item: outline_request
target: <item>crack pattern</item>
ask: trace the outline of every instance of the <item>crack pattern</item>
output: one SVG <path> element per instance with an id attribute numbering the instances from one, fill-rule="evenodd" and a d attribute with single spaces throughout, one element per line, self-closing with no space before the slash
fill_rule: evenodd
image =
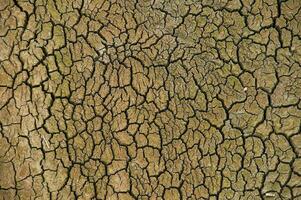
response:
<path id="1" fill-rule="evenodd" d="M 65 0 L 0 0 L 0 199 L 148 199 L 253 199 L 301 199 L 301 13 L 301 4 L 299 0 L 144 0 Z"/>

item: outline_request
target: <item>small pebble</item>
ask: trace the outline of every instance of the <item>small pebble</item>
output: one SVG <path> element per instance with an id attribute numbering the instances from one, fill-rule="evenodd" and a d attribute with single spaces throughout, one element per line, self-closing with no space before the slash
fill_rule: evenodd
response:
<path id="1" fill-rule="evenodd" d="M 273 193 L 266 193 L 266 196 L 269 197 L 274 197 L 276 195 Z"/>

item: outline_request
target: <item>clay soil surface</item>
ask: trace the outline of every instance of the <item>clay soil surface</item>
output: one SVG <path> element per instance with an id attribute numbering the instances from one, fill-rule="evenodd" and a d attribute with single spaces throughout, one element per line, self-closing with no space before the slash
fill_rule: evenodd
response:
<path id="1" fill-rule="evenodd" d="M 260 200 L 296 200 L 301 199 L 301 2 L 296 0 L 0 0 L 0 200 L 92 199 L 117 200 L 178 200 L 183 199 L 200 200 Z"/>

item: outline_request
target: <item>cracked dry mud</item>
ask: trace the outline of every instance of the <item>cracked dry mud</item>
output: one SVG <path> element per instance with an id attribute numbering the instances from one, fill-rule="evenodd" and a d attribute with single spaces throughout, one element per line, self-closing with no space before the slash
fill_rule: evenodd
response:
<path id="1" fill-rule="evenodd" d="M 88 199 L 154 199 L 222 199 L 301 199 L 301 0 L 291 0 L 105 0 L 0 0 L 0 199 Z"/>

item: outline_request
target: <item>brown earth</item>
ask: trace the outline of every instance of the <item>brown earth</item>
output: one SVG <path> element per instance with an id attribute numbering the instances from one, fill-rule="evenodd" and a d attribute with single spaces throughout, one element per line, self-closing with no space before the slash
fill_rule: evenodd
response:
<path id="1" fill-rule="evenodd" d="M 293 0 L 92 0 L 0 0 L 0 199 L 111 199 L 173 199 L 250 199 L 301 199 L 301 1 Z"/>

